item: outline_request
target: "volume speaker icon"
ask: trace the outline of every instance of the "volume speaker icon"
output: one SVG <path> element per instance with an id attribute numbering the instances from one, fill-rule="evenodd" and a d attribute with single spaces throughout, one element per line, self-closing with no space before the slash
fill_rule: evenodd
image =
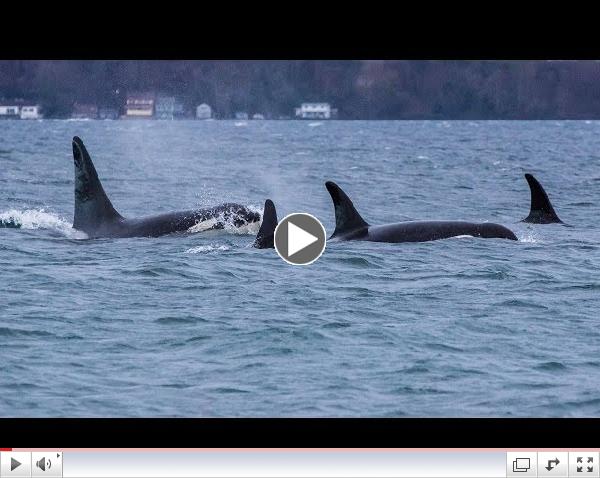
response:
<path id="1" fill-rule="evenodd" d="M 36 462 L 36 467 L 41 469 L 42 471 L 46 471 L 46 469 L 50 469 L 51 467 L 51 460 L 49 459 L 46 460 L 46 459 L 47 458 L 43 457 L 41 459 Z"/>

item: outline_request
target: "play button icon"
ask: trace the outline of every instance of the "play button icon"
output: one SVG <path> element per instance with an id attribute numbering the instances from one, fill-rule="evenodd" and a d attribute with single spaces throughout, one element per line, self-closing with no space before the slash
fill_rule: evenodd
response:
<path id="1" fill-rule="evenodd" d="M 275 248 L 279 256 L 285 261 L 293 265 L 306 265 L 310 264 L 318 259 L 324 251 L 326 244 L 326 232 L 320 221 L 312 215 L 305 213 L 295 213 L 287 216 L 280 221 L 275 230 L 274 239 Z"/>
<path id="2" fill-rule="evenodd" d="M 32 459 L 32 452 L 24 452 L 2 451 L 0 454 L 0 477 L 5 478 L 5 477 L 18 478 L 30 478 L 32 475 L 31 469 Z"/>
<path id="3" fill-rule="evenodd" d="M 292 222 L 287 222 L 288 230 L 288 257 L 293 255 L 317 241 L 318 241 L 318 237 L 313 235 L 301 228 L 297 226 Z"/>

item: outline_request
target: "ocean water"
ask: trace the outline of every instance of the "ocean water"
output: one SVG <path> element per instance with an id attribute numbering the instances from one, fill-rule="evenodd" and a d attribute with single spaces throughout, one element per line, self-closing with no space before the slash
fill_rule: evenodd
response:
<path id="1" fill-rule="evenodd" d="M 0 416 L 223 416 L 244 417 L 333 416 L 337 417 L 600 416 L 600 121 L 381 122 L 219 121 L 133 122 L 113 121 L 0 122 L 0 221 L 22 226 L 0 230 Z M 455 219 L 498 222 L 514 230 L 520 241 L 463 237 L 425 243 L 391 244 L 360 242 L 330 243 L 320 260 L 306 268 L 287 265 L 271 250 L 252 249 L 253 234 L 228 230 L 155 238 L 89 240 L 71 228 L 73 209 L 73 171 L 71 139 L 78 134 L 86 143 L 107 193 L 121 215 L 134 216 L 234 201 L 261 209 L 266 197 L 274 200 L 280 218 L 292 212 L 309 212 L 321 219 L 330 235 L 334 228 L 333 207 L 323 182 L 334 179 L 348 194 L 370 224 L 419 219 Z M 529 209 L 529 189 L 522 174 L 532 172 L 545 187 L 559 215 L 570 226 L 521 224 Z"/>

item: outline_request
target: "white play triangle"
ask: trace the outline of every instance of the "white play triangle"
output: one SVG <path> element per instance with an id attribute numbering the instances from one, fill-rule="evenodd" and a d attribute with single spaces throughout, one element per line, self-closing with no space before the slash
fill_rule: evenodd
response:
<path id="1" fill-rule="evenodd" d="M 295 225 L 290 221 L 288 223 L 288 257 L 296 253 L 319 240 L 318 237 L 314 236 L 303 229 Z"/>

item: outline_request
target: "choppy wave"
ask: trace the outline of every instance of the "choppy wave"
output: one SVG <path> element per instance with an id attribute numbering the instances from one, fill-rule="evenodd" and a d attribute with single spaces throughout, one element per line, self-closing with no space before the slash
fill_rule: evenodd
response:
<path id="1" fill-rule="evenodd" d="M 84 232 L 73 229 L 72 225 L 56 214 L 48 212 L 43 209 L 30 209 L 22 210 L 12 209 L 0 213 L 0 228 L 12 228 L 27 229 L 31 230 L 36 229 L 45 229 L 52 230 L 70 238 L 77 239 L 86 239 L 87 235 Z"/>

